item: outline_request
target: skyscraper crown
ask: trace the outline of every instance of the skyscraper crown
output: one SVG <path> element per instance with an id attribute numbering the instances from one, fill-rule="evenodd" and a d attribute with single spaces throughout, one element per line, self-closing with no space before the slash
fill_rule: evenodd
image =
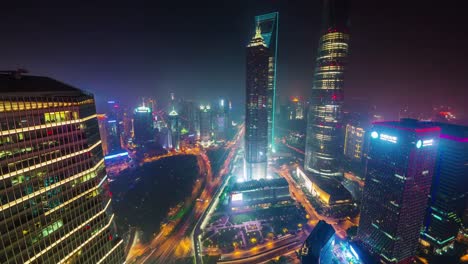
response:
<path id="1" fill-rule="evenodd" d="M 263 38 L 261 31 L 260 25 L 258 24 L 257 23 L 256 32 L 254 36 L 250 42 L 248 46 L 248 47 L 261 46 L 259 45 L 266 47 L 266 45 Z"/>

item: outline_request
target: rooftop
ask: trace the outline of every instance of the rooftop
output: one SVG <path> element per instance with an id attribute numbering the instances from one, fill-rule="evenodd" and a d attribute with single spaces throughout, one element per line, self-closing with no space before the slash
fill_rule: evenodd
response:
<path id="1" fill-rule="evenodd" d="M 467 126 L 452 124 L 437 122 L 431 122 L 431 124 L 437 126 L 441 128 L 441 134 L 453 136 L 460 138 L 464 138 L 462 139 L 468 138 L 468 126 Z"/>
<path id="2" fill-rule="evenodd" d="M 390 121 L 374 122 L 373 125 L 376 126 L 380 126 L 403 130 L 419 132 L 440 131 L 440 128 L 432 123 L 419 121 L 415 119 L 405 118 L 400 119 L 402 120 L 396 121 Z"/>
<path id="3" fill-rule="evenodd" d="M 265 180 L 266 179 L 255 180 L 243 182 L 239 182 L 234 185 L 232 190 L 235 191 L 245 191 L 255 189 L 265 188 L 284 187 L 288 187 L 288 185 L 287 181 L 283 178 L 275 178 L 277 179 L 273 179 Z"/>
<path id="4" fill-rule="evenodd" d="M 62 95 L 81 94 L 86 93 L 79 89 L 74 87 L 51 78 L 42 76 L 24 75 L 24 71 L 17 71 L 0 71 L 0 94 L 31 94 L 31 93 L 45 95 L 52 94 L 58 96 Z"/>
<path id="5" fill-rule="evenodd" d="M 311 175 L 313 174 L 309 175 L 308 175 L 312 182 L 314 182 L 321 189 L 330 195 L 333 199 L 334 200 L 351 200 L 352 196 L 350 192 L 343 186 L 341 182 L 333 178 L 324 178 L 319 176 Z"/>

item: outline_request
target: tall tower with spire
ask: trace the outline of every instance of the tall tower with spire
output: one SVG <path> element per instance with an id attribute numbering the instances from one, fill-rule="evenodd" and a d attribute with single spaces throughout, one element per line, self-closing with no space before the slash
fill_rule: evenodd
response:
<path id="1" fill-rule="evenodd" d="M 256 180 L 266 178 L 267 174 L 268 131 L 268 110 L 267 106 L 268 90 L 268 76 L 270 52 L 261 33 L 261 27 L 257 24 L 255 34 L 247 46 L 246 53 L 246 59 L 247 63 L 246 68 L 246 109 L 245 114 L 246 118 L 245 123 L 245 153 L 244 172 L 246 180 Z"/>
<path id="2" fill-rule="evenodd" d="M 171 110 L 168 115 L 170 126 L 171 134 L 172 148 L 179 150 L 180 135 L 179 116 L 178 112 L 176 110 L 174 105 L 173 105 Z"/>
<path id="3" fill-rule="evenodd" d="M 342 150 L 343 140 L 342 108 L 344 99 L 343 86 L 344 88 L 344 72 L 348 55 L 348 45 L 349 41 L 348 24 L 348 0 L 324 0 L 324 12 L 322 30 L 317 53 L 310 105 L 308 117 L 305 162 L 304 167 L 307 171 L 322 177 L 329 178 L 341 175 L 339 164 Z"/>
<path id="4" fill-rule="evenodd" d="M 278 50 L 278 36 L 279 16 L 279 12 L 273 12 L 256 16 L 255 17 L 255 27 L 260 29 L 260 33 L 266 46 L 270 52 L 268 70 L 268 87 L 267 91 L 268 129 L 268 146 L 270 151 L 275 151 L 274 141 L 275 133 L 275 122 L 277 94 L 276 75 L 276 70 Z"/>

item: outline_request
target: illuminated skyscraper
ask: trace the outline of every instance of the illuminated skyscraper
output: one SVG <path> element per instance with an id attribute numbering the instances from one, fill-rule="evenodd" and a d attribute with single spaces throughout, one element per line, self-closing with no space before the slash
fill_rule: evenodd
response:
<path id="1" fill-rule="evenodd" d="M 112 229 L 114 216 L 111 211 L 109 191 L 93 95 L 47 77 L 14 74 L 0 74 L 0 238 L 0 263 L 121 263 L 125 262 L 123 243 Z"/>
<path id="2" fill-rule="evenodd" d="M 247 47 L 246 87 L 246 103 L 245 138 L 245 176 L 247 180 L 266 178 L 267 172 L 268 133 L 268 96 L 269 70 L 270 52 L 265 43 L 259 27 L 257 27 L 256 33 L 250 42 Z"/>
<path id="3" fill-rule="evenodd" d="M 120 105 L 115 100 L 109 100 L 108 103 L 108 109 L 106 114 L 107 118 L 106 129 L 107 134 L 106 135 L 107 139 L 108 153 L 113 154 L 118 153 L 122 151 L 121 142 L 121 134 L 123 129 L 122 114 Z"/>
<path id="4" fill-rule="evenodd" d="M 435 167 L 439 142 L 440 128 L 436 126 L 410 119 L 403 119 L 399 121 L 374 123 L 370 133 L 371 137 L 367 159 L 367 169 L 363 193 L 360 220 L 358 231 L 358 238 L 372 253 L 385 263 L 408 263 L 415 255 L 426 209 Z"/>
<path id="5" fill-rule="evenodd" d="M 435 254 L 443 254 L 446 249 L 452 245 L 457 235 L 462 223 L 465 206 L 468 194 L 468 127 L 456 125 L 440 123 L 433 123 L 441 128 L 441 131 L 437 164 L 432 186 L 429 205 L 426 215 L 425 226 L 423 234 L 423 239 L 430 243 Z"/>
<path id="6" fill-rule="evenodd" d="M 230 127 L 229 122 L 229 103 L 226 99 L 221 99 L 216 110 L 215 118 L 214 122 L 215 134 L 217 140 L 226 140 L 229 130 Z"/>
<path id="7" fill-rule="evenodd" d="M 211 141 L 212 137 L 212 115 L 211 106 L 209 105 L 201 105 L 200 108 L 199 116 L 200 124 L 199 123 L 200 131 L 200 139 L 202 143 L 203 144 L 207 144 Z"/>
<path id="8" fill-rule="evenodd" d="M 153 122 L 152 113 L 151 108 L 141 106 L 134 109 L 134 119 L 133 123 L 134 129 L 134 142 L 137 144 L 142 145 L 149 141 L 154 139 Z"/>
<path id="9" fill-rule="evenodd" d="M 351 161 L 360 163 L 364 155 L 363 151 L 364 147 L 364 140 L 365 132 L 364 128 L 355 124 L 348 123 L 346 126 L 344 146 L 344 156 Z"/>
<path id="10" fill-rule="evenodd" d="M 101 138 L 101 145 L 102 147 L 104 156 L 109 154 L 109 149 L 107 141 L 107 116 L 104 114 L 97 114 L 98 123 L 99 131 Z"/>
<path id="11" fill-rule="evenodd" d="M 325 0 L 324 11 L 324 23 L 319 43 L 319 47 L 317 53 L 310 105 L 308 115 L 306 147 L 305 161 L 304 168 L 313 173 L 325 177 L 340 176 L 339 164 L 339 160 L 342 154 L 343 129 L 342 116 L 344 74 L 345 67 L 348 55 L 348 44 L 349 40 L 348 27 L 348 0 Z"/>
<path id="12" fill-rule="evenodd" d="M 169 125 L 171 132 L 172 148 L 176 149 L 177 151 L 179 148 L 180 135 L 179 116 L 174 107 L 169 113 L 168 116 L 169 121 Z"/>
<path id="13" fill-rule="evenodd" d="M 304 112 L 305 104 L 303 100 L 301 98 L 297 97 L 292 97 L 287 106 L 287 119 L 290 120 L 303 120 L 304 118 Z"/>
<path id="14" fill-rule="evenodd" d="M 275 123 L 276 107 L 276 69 L 278 49 L 278 34 L 279 12 L 266 13 L 268 14 L 259 15 L 255 17 L 255 30 L 259 27 L 265 45 L 268 49 L 269 53 L 268 68 L 268 80 L 267 99 L 268 121 L 268 145 L 270 149 L 274 150 Z"/>

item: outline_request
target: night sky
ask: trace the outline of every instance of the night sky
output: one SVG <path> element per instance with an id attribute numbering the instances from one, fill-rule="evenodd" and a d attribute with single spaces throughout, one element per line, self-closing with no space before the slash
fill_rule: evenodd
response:
<path id="1" fill-rule="evenodd" d="M 99 102 L 114 98 L 133 104 L 139 96 L 151 96 L 167 101 L 170 92 L 187 99 L 208 100 L 223 96 L 233 99 L 234 107 L 243 108 L 245 69 L 245 47 L 252 34 L 254 15 L 272 11 L 280 11 L 278 83 L 278 92 L 283 99 L 293 95 L 309 96 L 313 73 L 315 52 L 317 47 L 321 17 L 321 0 L 272 0 L 266 1 L 237 0 L 229 1 L 126 1 L 122 4 L 112 1 L 96 5 L 76 5 L 47 1 L 30 5 L 23 1 L 18 4 L 4 3 L 0 11 L 1 38 L 0 45 L 0 70 L 23 68 L 36 75 L 47 75 L 95 93 Z M 403 104 L 415 110 L 425 110 L 440 104 L 453 106 L 458 115 L 468 112 L 468 64 L 468 33 L 465 9 L 454 0 L 438 1 L 392 1 L 354 0 L 351 7 L 351 54 L 345 79 L 345 98 L 348 107 L 354 107 L 354 98 L 364 99 L 374 104 L 389 117 Z"/>

